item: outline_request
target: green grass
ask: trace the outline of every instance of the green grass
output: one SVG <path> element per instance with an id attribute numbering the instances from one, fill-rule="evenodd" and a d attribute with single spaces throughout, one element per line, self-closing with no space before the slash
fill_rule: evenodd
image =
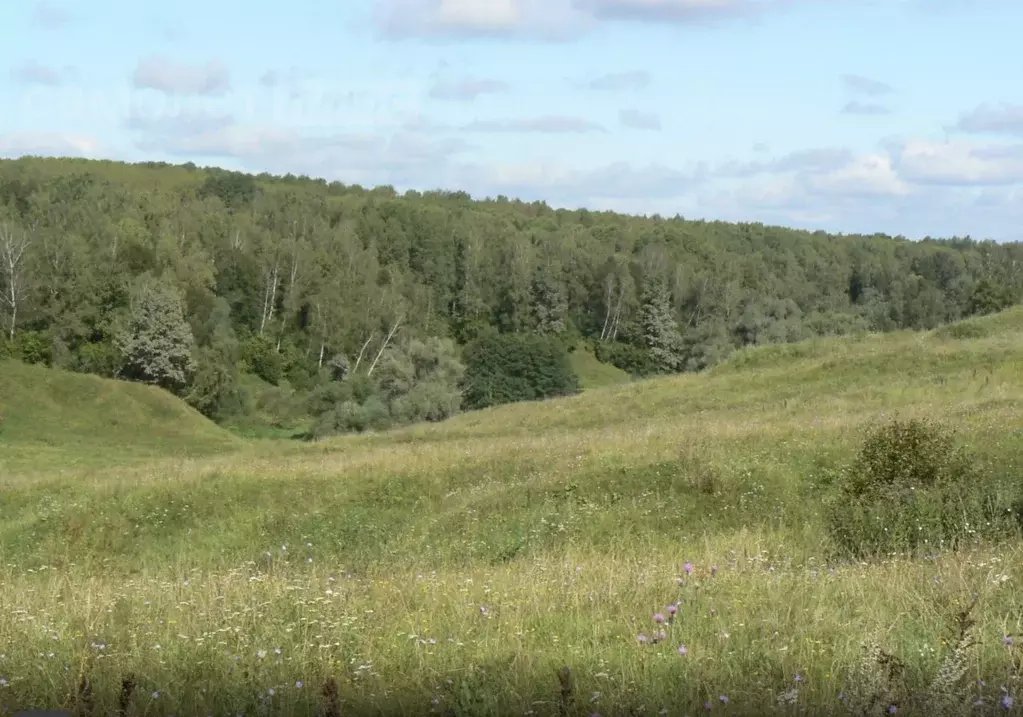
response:
<path id="1" fill-rule="evenodd" d="M 36 470 L 62 470 L 87 465 L 103 468 L 142 458 L 177 457 L 196 457 L 239 447 L 240 442 L 179 400 L 164 391 L 153 387 L 23 364 L 15 361 L 0 361 L 0 475 Z"/>
<path id="2" fill-rule="evenodd" d="M 70 699 L 82 670 L 89 671 L 97 708 L 113 709 L 124 675 L 136 676 L 138 714 L 314 714 L 323 680 L 337 678 L 345 714 L 557 714 L 558 668 L 569 664 L 575 679 L 573 714 L 696 714 L 710 700 L 713 713 L 834 713 L 856 670 L 877 679 L 882 667 L 863 659 L 863 645 L 872 642 L 898 659 L 904 670 L 880 710 L 897 701 L 900 713 L 940 713 L 910 696 L 933 681 L 954 646 L 950 622 L 975 596 L 976 646 L 964 653 L 960 689 L 968 705 L 982 697 L 993 711 L 1005 689 L 1016 695 L 1023 652 L 1002 638 L 1023 633 L 1023 546 L 1017 541 L 970 547 L 957 554 L 848 563 L 833 559 L 821 516 L 828 478 L 853 459 L 865 428 L 890 415 L 932 417 L 954 426 L 976 456 L 1018 476 L 1023 448 L 1023 309 L 971 322 L 971 329 L 825 340 L 746 351 L 710 372 L 593 389 L 571 398 L 488 409 L 437 424 L 307 444 L 293 441 L 238 442 L 181 408 L 171 425 L 153 424 L 140 436 L 140 454 L 160 447 L 156 435 L 168 431 L 162 457 L 104 466 L 105 453 L 130 438 L 83 421 L 76 430 L 46 412 L 67 408 L 54 399 L 34 404 L 38 386 L 4 398 L 4 410 L 24 426 L 64 426 L 47 474 L 18 463 L 0 478 L 0 678 L 0 707 L 55 706 Z M 636 635 L 655 633 L 652 615 L 678 599 L 681 606 L 664 642 L 640 645 Z M 22 450 L 37 429 L 5 430 L 4 450 Z M 778 700 L 796 688 L 795 706 Z M 96 401 L 82 415 L 102 414 Z"/>
<path id="3" fill-rule="evenodd" d="M 581 387 L 585 390 L 625 384 L 630 382 L 631 378 L 629 374 L 613 365 L 600 362 L 595 356 L 591 347 L 584 342 L 580 342 L 570 354 L 569 359 L 570 366 L 579 378 Z"/>

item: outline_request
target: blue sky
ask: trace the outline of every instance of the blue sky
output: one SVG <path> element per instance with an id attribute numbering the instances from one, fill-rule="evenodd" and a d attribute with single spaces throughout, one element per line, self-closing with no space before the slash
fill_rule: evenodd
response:
<path id="1" fill-rule="evenodd" d="M 184 0 L 149 5 L 123 0 L 65 1 L 8 0 L 0 6 L 0 25 L 7 30 L 0 54 L 0 155 L 44 154 L 211 164 L 249 171 L 291 172 L 368 185 L 391 184 L 400 189 L 460 188 L 480 197 L 502 194 L 564 206 L 767 223 L 837 231 L 1023 240 L 1023 43 L 1023 3 L 1013 0 L 291 0 L 286 3 Z"/>

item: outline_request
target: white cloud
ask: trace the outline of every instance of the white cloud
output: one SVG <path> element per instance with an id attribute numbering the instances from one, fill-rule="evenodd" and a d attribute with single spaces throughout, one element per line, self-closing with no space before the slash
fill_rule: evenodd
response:
<path id="1" fill-rule="evenodd" d="M 632 109 L 622 109 L 619 114 L 619 118 L 620 124 L 624 127 L 633 129 L 653 131 L 660 131 L 663 127 L 660 119 L 657 115 Z"/>
<path id="2" fill-rule="evenodd" d="M 997 106 L 985 104 L 970 112 L 962 115 L 956 125 L 956 129 L 970 133 L 984 133 L 1013 135 L 1023 137 L 1023 105 L 1004 104 Z"/>
<path id="3" fill-rule="evenodd" d="M 12 78 L 21 83 L 49 86 L 61 85 L 74 74 L 71 67 L 59 68 L 41 64 L 35 61 L 28 61 L 12 69 L 11 74 Z"/>
<path id="4" fill-rule="evenodd" d="M 846 74 L 841 77 L 844 87 L 849 91 L 871 97 L 878 97 L 893 94 L 895 91 L 891 85 L 880 81 L 859 75 L 851 74 Z"/>
<path id="5" fill-rule="evenodd" d="M 585 83 L 585 87 L 592 90 L 605 91 L 637 90 L 645 88 L 650 84 L 651 78 L 649 72 L 642 70 L 635 70 L 604 74 Z"/>
<path id="6" fill-rule="evenodd" d="M 812 194 L 824 194 L 861 197 L 903 196 L 911 193 L 912 189 L 898 174 L 893 166 L 891 157 L 881 154 L 871 154 L 855 158 L 843 167 L 820 173 L 802 175 L 803 186 Z"/>
<path id="7" fill-rule="evenodd" d="M 215 60 L 196 65 L 177 62 L 164 57 L 151 57 L 139 61 L 132 77 L 133 85 L 136 89 L 152 89 L 168 95 L 224 95 L 231 89 L 230 74 L 225 64 Z"/>
<path id="8" fill-rule="evenodd" d="M 886 115 L 892 113 L 891 109 L 884 105 L 877 103 L 870 102 L 850 101 L 842 109 L 842 114 L 867 115 Z"/>
<path id="9" fill-rule="evenodd" d="M 103 152 L 103 146 L 95 137 L 71 133 L 47 132 L 16 132 L 0 134 L 0 156 L 15 157 L 28 155 L 53 156 L 97 157 Z"/>
<path id="10" fill-rule="evenodd" d="M 458 80 L 439 81 L 430 89 L 429 96 L 434 99 L 464 101 L 472 100 L 482 95 L 504 92 L 509 89 L 508 83 L 499 80 L 485 79 L 462 78 Z"/>
<path id="11" fill-rule="evenodd" d="M 939 184 L 969 186 L 999 185 L 1023 182 L 1023 145 L 977 145 L 961 142 L 940 143 L 918 140 L 905 143 L 899 150 L 897 156 L 897 168 L 900 175 L 908 181 L 923 184 Z"/>
<path id="12" fill-rule="evenodd" d="M 476 120 L 464 126 L 463 130 L 476 132 L 511 133 L 554 133 L 558 134 L 571 133 L 601 132 L 605 131 L 601 125 L 579 117 L 552 115 L 520 119 L 484 120 Z"/>

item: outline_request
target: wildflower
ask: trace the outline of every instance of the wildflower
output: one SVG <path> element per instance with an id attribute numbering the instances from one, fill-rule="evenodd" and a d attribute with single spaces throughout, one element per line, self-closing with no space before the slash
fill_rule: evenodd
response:
<path id="1" fill-rule="evenodd" d="M 301 689 L 304 685 L 303 681 L 300 680 L 296 682 L 296 688 Z"/>
<path id="2" fill-rule="evenodd" d="M 694 568 L 691 562 L 686 562 L 683 567 L 683 569 L 686 573 L 688 575 L 692 575 Z"/>
<path id="3" fill-rule="evenodd" d="M 1014 701 L 1013 696 L 1007 694 L 1002 697 L 1001 702 L 1001 706 L 1005 709 L 1011 709 L 1013 705 Z"/>
<path id="4" fill-rule="evenodd" d="M 672 604 L 667 607 L 667 611 L 671 617 L 675 616 L 678 610 L 678 608 L 677 604 Z"/>
<path id="5" fill-rule="evenodd" d="M 722 695 L 718 698 L 722 704 L 727 704 L 729 700 L 729 699 L 726 695 Z"/>
<path id="6" fill-rule="evenodd" d="M 481 605 L 479 609 L 480 609 L 480 614 L 484 616 L 488 615 L 489 612 L 487 606 L 483 605 Z"/>
<path id="7" fill-rule="evenodd" d="M 1009 635 L 1006 635 L 1003 639 L 1004 644 L 1007 646 L 1013 646 L 1014 642 L 1013 637 Z"/>
<path id="8" fill-rule="evenodd" d="M 712 702 L 708 700 L 708 702 L 707 700 L 704 705 L 704 709 L 708 711 L 712 709 Z"/>
<path id="9" fill-rule="evenodd" d="M 647 643 L 649 638 L 644 634 L 646 633 L 639 633 L 637 636 L 637 640 L 642 644 L 643 644 Z"/>
<path id="10" fill-rule="evenodd" d="M 681 657 L 682 656 L 686 656 L 688 653 L 688 648 L 684 645 L 680 645 L 677 650 Z"/>
<path id="11" fill-rule="evenodd" d="M 715 564 L 713 567 L 712 565 L 711 572 L 712 576 L 716 576 L 718 572 L 718 568 Z"/>
<path id="12" fill-rule="evenodd" d="M 898 710 L 897 706 L 893 704 L 889 706 L 887 710 L 888 714 L 896 714 Z"/>
<path id="13" fill-rule="evenodd" d="M 268 691 L 268 696 L 272 697 L 275 696 L 275 689 L 273 688 L 269 688 Z"/>
<path id="14" fill-rule="evenodd" d="M 666 640 L 667 636 L 666 632 L 662 630 L 659 631 L 654 634 L 654 642 L 658 642 Z"/>
<path id="15" fill-rule="evenodd" d="M 658 614 L 654 614 L 653 618 L 654 622 L 660 624 L 665 622 L 665 616 L 660 613 L 656 613 Z"/>
<path id="16" fill-rule="evenodd" d="M 159 691 L 154 691 L 152 694 L 152 699 L 154 699 L 155 700 L 159 698 Z"/>
<path id="17" fill-rule="evenodd" d="M 259 650 L 258 652 L 257 650 L 257 655 L 258 659 L 262 660 L 266 657 L 266 653 L 265 650 Z"/>

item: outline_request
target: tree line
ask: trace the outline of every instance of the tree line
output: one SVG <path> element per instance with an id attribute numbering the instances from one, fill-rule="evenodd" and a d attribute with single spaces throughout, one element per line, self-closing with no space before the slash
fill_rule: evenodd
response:
<path id="1" fill-rule="evenodd" d="M 589 343 L 599 359 L 639 376 L 706 369 L 741 347 L 864 331 L 929 328 L 960 318 L 999 310 L 1023 298 L 1023 246 L 956 237 L 915 241 L 883 235 L 832 235 L 770 226 L 561 209 L 501 197 L 475 200 L 463 192 L 396 192 L 392 187 L 365 188 L 294 176 L 251 175 L 195 166 L 28 157 L 0 163 L 0 352 L 31 362 L 43 362 L 72 370 L 157 383 L 182 395 L 206 415 L 222 420 L 246 409 L 239 370 L 302 393 L 323 432 L 360 429 L 416 420 L 438 420 L 466 407 L 573 392 L 579 386 L 564 362 L 568 350 Z"/>

